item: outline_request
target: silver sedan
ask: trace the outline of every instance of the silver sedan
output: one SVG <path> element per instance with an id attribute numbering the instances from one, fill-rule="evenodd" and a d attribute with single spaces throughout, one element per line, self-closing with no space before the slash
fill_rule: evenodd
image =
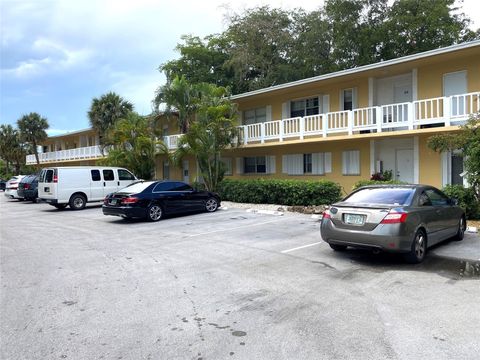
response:
<path id="1" fill-rule="evenodd" d="M 320 229 L 323 240 L 327 242 L 333 250 L 341 251 L 349 247 L 372 249 L 377 252 L 383 251 L 404 253 L 407 261 L 411 263 L 418 263 L 423 261 L 428 248 L 440 242 L 453 237 L 458 240 L 463 240 L 466 224 L 465 211 L 457 205 L 457 200 L 449 198 L 439 190 L 431 186 L 421 185 L 376 185 L 359 188 L 339 202 L 332 205 L 324 212 Z"/>

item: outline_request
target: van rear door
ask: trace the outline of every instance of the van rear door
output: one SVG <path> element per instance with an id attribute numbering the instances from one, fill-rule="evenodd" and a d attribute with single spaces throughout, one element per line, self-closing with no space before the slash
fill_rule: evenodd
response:
<path id="1" fill-rule="evenodd" d="M 41 171 L 39 179 L 38 188 L 38 197 L 41 199 L 49 200 L 53 199 L 57 199 L 58 183 L 57 184 L 58 176 L 58 169 L 46 168 Z"/>
<path id="2" fill-rule="evenodd" d="M 90 184 L 91 200 L 93 201 L 103 199 L 105 196 L 104 191 L 104 187 L 102 179 L 100 170 L 98 169 L 91 169 L 90 172 L 91 181 Z"/>
<path id="3" fill-rule="evenodd" d="M 117 178 L 115 173 L 117 172 L 112 169 L 102 169 L 103 181 L 104 190 L 103 188 L 104 197 L 105 196 L 111 193 L 118 191 L 118 176 Z"/>

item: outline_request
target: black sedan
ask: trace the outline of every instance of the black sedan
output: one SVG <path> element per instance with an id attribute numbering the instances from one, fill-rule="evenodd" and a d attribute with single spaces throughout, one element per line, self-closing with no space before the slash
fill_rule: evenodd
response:
<path id="1" fill-rule="evenodd" d="M 221 201 L 218 194 L 206 191 L 200 191 L 196 190 L 189 185 L 185 183 L 177 181 L 142 181 L 131 185 L 107 196 L 104 200 L 104 204 L 102 208 L 104 215 L 120 216 L 126 219 L 133 218 L 145 218 L 150 221 L 157 221 L 167 214 L 174 214 L 201 211 L 213 212 L 217 210 L 220 205 Z"/>
<path id="2" fill-rule="evenodd" d="M 18 189 L 17 190 L 18 196 L 26 200 L 36 201 L 38 197 L 38 182 L 39 176 L 35 174 L 31 175 L 28 175 L 23 178 L 18 185 Z"/>

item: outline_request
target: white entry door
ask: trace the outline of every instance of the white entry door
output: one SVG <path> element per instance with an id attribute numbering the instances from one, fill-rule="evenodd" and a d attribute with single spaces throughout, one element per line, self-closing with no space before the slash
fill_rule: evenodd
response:
<path id="1" fill-rule="evenodd" d="M 189 182 L 189 162 L 188 160 L 184 160 L 182 165 L 183 181 L 188 184 Z"/>
<path id="2" fill-rule="evenodd" d="M 404 182 L 413 183 L 414 177 L 413 150 L 411 149 L 396 149 L 396 180 L 402 181 Z"/>
<path id="3" fill-rule="evenodd" d="M 444 97 L 453 96 L 451 106 L 451 116 L 465 115 L 465 105 L 462 97 L 458 97 L 454 96 L 467 93 L 467 71 L 460 71 L 458 72 L 448 73 L 443 75 L 443 87 Z"/>

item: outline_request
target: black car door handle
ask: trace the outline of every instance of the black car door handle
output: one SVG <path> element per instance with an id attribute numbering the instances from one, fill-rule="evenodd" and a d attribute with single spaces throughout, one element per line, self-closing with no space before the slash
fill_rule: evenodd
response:
<path id="1" fill-rule="evenodd" d="M 104 188 L 106 186 L 106 182 L 103 182 Z"/>

